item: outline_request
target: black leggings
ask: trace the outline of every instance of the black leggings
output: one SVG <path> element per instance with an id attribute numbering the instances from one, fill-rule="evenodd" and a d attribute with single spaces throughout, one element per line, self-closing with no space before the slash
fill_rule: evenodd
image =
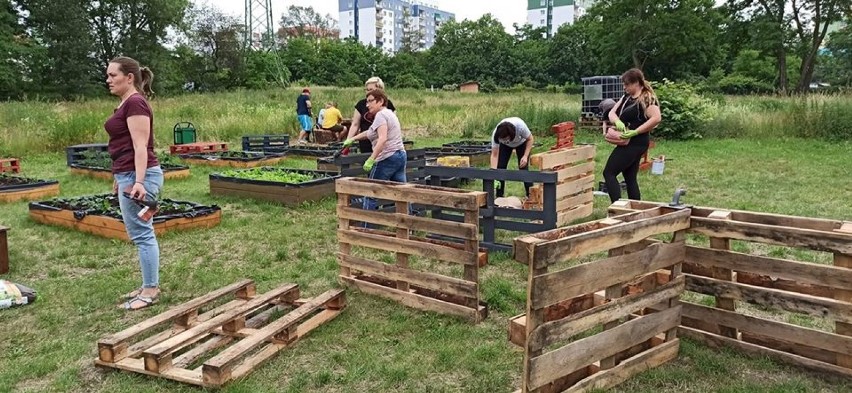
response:
<path id="1" fill-rule="evenodd" d="M 639 170 L 641 158 L 648 149 L 648 145 L 637 145 L 617 146 L 610 155 L 604 168 L 603 175 L 610 198 L 613 203 L 621 198 L 621 187 L 616 177 L 619 173 L 623 174 L 624 180 L 626 184 L 628 199 L 640 200 L 641 198 L 637 177 Z"/>
<path id="2" fill-rule="evenodd" d="M 517 158 L 520 170 L 528 170 L 529 165 L 529 161 L 525 167 L 520 168 L 520 161 L 526 150 L 527 144 L 529 142 L 527 139 L 524 143 L 517 147 L 513 148 L 501 143 L 499 144 L 497 169 L 506 169 L 507 167 L 513 151 L 517 153 Z M 496 195 L 497 198 L 504 197 L 505 187 L 505 181 L 499 181 L 497 186 Z M 529 196 L 529 190 L 532 185 L 533 184 L 524 182 L 526 196 Z"/>

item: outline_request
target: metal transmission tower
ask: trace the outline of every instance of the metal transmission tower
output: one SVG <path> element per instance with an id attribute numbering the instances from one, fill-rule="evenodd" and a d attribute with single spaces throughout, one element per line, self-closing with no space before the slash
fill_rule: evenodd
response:
<path id="1" fill-rule="evenodd" d="M 245 46 L 257 49 L 271 49 L 275 46 L 274 29 L 272 14 L 271 0 L 245 0 Z"/>

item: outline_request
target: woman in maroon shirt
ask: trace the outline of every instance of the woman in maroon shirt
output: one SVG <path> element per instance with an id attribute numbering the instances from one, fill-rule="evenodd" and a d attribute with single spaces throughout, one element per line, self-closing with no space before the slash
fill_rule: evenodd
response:
<path id="1" fill-rule="evenodd" d="M 145 96 L 152 94 L 151 85 L 154 75 L 148 68 L 140 66 L 136 60 L 126 57 L 117 57 L 110 62 L 107 69 L 107 82 L 111 93 L 121 98 L 119 105 L 105 123 L 104 127 L 109 135 L 108 150 L 113 162 L 112 170 L 115 180 L 112 192 L 117 193 L 124 223 L 129 237 L 137 246 L 142 274 L 142 286 L 126 295 L 127 299 L 123 306 L 126 310 L 138 310 L 149 306 L 155 302 L 159 296 L 159 246 L 155 235 L 152 217 L 140 218 L 142 206 L 132 200 L 156 200 L 163 184 L 163 174 L 154 152 L 153 121 L 153 114 Z"/>

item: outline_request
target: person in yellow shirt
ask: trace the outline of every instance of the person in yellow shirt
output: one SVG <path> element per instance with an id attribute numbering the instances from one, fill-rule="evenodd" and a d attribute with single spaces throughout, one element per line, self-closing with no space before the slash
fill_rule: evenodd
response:
<path id="1" fill-rule="evenodd" d="M 334 132 L 335 136 L 339 139 L 341 131 L 344 131 L 344 127 L 340 124 L 342 120 L 342 115 L 337 106 L 335 102 L 328 102 L 325 109 L 323 119 L 321 126 L 322 129 L 327 130 Z"/>

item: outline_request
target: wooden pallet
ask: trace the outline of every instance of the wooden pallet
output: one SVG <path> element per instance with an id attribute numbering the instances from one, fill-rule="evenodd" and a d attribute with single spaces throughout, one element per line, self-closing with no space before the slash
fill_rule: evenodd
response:
<path id="1" fill-rule="evenodd" d="M 16 173 L 20 173 L 20 160 L 16 158 L 0 158 L 0 173 L 7 172 Z"/>
<path id="2" fill-rule="evenodd" d="M 474 324 L 487 317 L 487 306 L 479 300 L 479 265 L 483 263 L 478 240 L 478 209 L 486 204 L 486 193 L 402 183 L 351 178 L 343 178 L 336 181 L 338 197 L 337 215 L 339 224 L 338 228 L 340 279 L 345 285 L 357 288 L 363 292 L 391 299 L 411 307 L 463 317 Z M 411 204 L 448 207 L 464 211 L 464 221 L 459 223 L 446 220 L 408 215 Z M 463 278 L 454 277 L 436 272 L 413 269 L 409 264 L 411 255 L 451 264 L 462 264 Z M 364 196 L 395 202 L 394 212 L 359 209 L 350 205 L 351 197 Z M 392 264 L 356 256 L 352 247 L 392 253 L 396 262 Z M 419 231 L 462 239 L 463 243 L 448 242 L 413 236 L 411 231 Z M 355 223 L 368 223 L 389 228 L 387 230 L 357 229 Z"/>
<path id="3" fill-rule="evenodd" d="M 223 142 L 196 142 L 187 144 L 171 145 L 169 149 L 171 154 L 187 154 L 204 153 L 228 151 L 228 144 Z"/>
<path id="4" fill-rule="evenodd" d="M 344 289 L 333 289 L 313 298 L 300 300 L 298 284 L 285 284 L 263 294 L 256 294 L 254 281 L 244 280 L 189 301 L 122 331 L 102 338 L 98 342 L 98 357 L 94 362 L 96 366 L 124 370 L 210 388 L 219 388 L 230 381 L 247 375 L 263 362 L 288 347 L 317 327 L 339 315 L 346 305 Z M 235 299 L 203 313 L 199 309 L 221 299 L 228 299 L 232 294 Z M 282 315 L 281 311 L 290 311 Z"/>
<path id="5" fill-rule="evenodd" d="M 583 145 L 578 147 L 559 149 L 533 155 L 530 160 L 530 164 L 533 168 L 543 171 L 557 172 L 559 176 L 556 195 L 556 204 L 557 226 L 562 226 L 593 214 L 593 196 L 596 147 L 592 145 Z M 530 196 L 525 203 L 525 207 L 542 209 L 544 204 L 543 185 L 537 184 L 530 188 Z"/>

